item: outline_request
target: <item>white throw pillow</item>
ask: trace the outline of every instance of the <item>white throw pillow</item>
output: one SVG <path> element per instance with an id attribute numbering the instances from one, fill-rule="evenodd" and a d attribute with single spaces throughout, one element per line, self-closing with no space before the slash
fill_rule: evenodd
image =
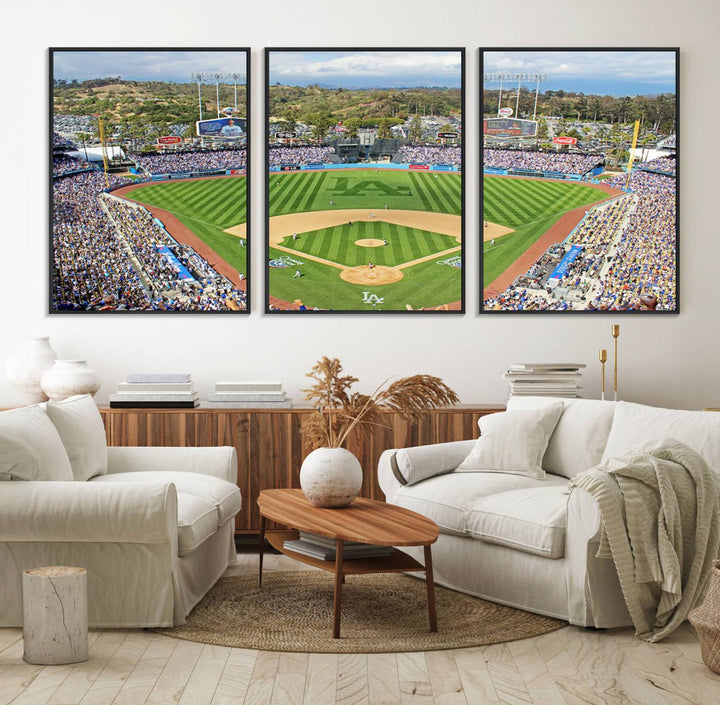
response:
<path id="1" fill-rule="evenodd" d="M 21 480 L 36 481 L 40 480 L 73 481 L 73 473 L 69 459 L 58 433 L 44 410 L 35 405 L 7 411 L 0 413 L 0 478 L 7 480 Z"/>
<path id="2" fill-rule="evenodd" d="M 538 479 L 545 479 L 545 473 L 542 467 L 542 460 L 552 433 L 563 411 L 563 403 L 554 403 L 540 409 L 502 412 L 481 417 L 478 422 L 481 434 L 467 458 L 458 467 L 455 472 L 498 472 L 524 475 Z"/>
<path id="3" fill-rule="evenodd" d="M 546 472 L 570 478 L 599 464 L 608 439 L 616 405 L 616 402 L 588 399 L 562 399 L 564 410 L 556 427 L 552 434 L 541 466 Z M 508 401 L 507 410 L 511 411 L 544 407 L 551 403 L 557 403 L 557 399 L 549 397 L 531 397 L 515 396 Z"/>
<path id="4" fill-rule="evenodd" d="M 108 462 L 105 428 L 101 416 L 95 403 L 90 395 L 80 395 L 58 402 L 46 402 L 46 412 L 61 439 L 71 463 L 73 476 L 76 481 L 86 481 L 92 477 L 106 474 Z"/>
<path id="5" fill-rule="evenodd" d="M 602 462 L 614 457 L 619 457 L 632 450 L 645 441 L 664 438 L 672 438 L 686 444 L 702 456 L 710 468 L 716 475 L 720 476 L 720 413 L 659 408 L 633 403 L 620 401 L 617 406 L 607 444 L 602 458 Z"/>

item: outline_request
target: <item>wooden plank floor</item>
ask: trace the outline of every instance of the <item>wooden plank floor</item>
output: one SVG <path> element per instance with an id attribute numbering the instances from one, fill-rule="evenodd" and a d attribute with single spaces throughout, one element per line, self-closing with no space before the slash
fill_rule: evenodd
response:
<path id="1" fill-rule="evenodd" d="M 290 654 L 228 648 L 177 640 L 142 630 L 95 630 L 90 633 L 90 659 L 82 664 L 46 667 L 23 663 L 21 629 L 0 629 L 0 705 L 252 705 L 621 705 L 717 705 L 720 701 L 720 678 L 703 665 L 696 633 L 686 624 L 660 644 L 649 644 L 635 639 L 630 629 L 596 632 L 570 627 L 535 638 L 491 646 L 423 653 L 375 654 Z M 308 569 L 285 556 L 265 556 L 265 570 Z M 240 553 L 238 563 L 227 574 L 254 572 L 258 556 Z"/>

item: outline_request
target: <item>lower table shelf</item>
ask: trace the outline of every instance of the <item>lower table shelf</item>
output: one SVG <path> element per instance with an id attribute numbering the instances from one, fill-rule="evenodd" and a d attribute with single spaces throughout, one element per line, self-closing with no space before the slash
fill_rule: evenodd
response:
<path id="1" fill-rule="evenodd" d="M 401 572 L 424 571 L 424 566 L 406 553 L 393 548 L 392 553 L 388 556 L 357 559 L 344 559 L 342 565 L 343 573 L 347 575 L 359 574 Z M 335 572 L 335 560 L 322 560 L 286 549 L 283 544 L 288 540 L 295 540 L 299 538 L 299 533 L 295 530 L 271 530 L 266 532 L 265 536 L 272 547 L 284 554 L 300 562 L 331 572 Z"/>

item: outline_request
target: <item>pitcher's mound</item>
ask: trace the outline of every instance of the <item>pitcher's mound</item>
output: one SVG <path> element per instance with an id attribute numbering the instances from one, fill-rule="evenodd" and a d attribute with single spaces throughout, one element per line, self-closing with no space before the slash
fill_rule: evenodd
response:
<path id="1" fill-rule="evenodd" d="M 372 238 L 368 238 L 364 239 L 355 240 L 354 244 L 361 247 L 374 247 L 383 246 L 386 244 L 383 240 Z"/>
<path id="2" fill-rule="evenodd" d="M 344 269 L 341 273 L 341 278 L 349 283 L 365 285 L 376 285 L 393 283 L 403 279 L 403 274 L 400 270 L 390 267 L 379 265 L 370 268 L 366 265 L 357 267 L 349 268 Z"/>

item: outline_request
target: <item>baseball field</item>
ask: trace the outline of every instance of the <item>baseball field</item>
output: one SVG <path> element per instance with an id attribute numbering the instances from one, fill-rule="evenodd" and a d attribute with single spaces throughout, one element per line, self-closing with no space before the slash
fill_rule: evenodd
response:
<path id="1" fill-rule="evenodd" d="M 269 181 L 269 292 L 272 305 L 354 311 L 458 308 L 462 295 L 462 266 L 461 179 L 460 174 L 367 169 L 295 172 L 272 174 Z"/>
<path id="2" fill-rule="evenodd" d="M 156 213 L 171 234 L 182 242 L 188 241 L 184 235 L 189 231 L 205 244 L 234 271 L 247 275 L 247 248 L 238 245 L 245 240 L 245 225 L 247 218 L 246 177 L 240 176 L 226 177 L 160 182 L 129 187 L 117 192 L 147 206 L 152 210 L 160 209 L 166 213 Z M 215 264 L 211 254 L 189 241 L 208 261 Z M 231 227 L 235 228 L 235 235 L 225 231 Z M 175 219 L 182 225 L 178 229 Z M 169 214 L 175 218 L 168 218 L 165 214 Z"/>
<path id="3" fill-rule="evenodd" d="M 534 253 L 529 259 L 526 254 L 532 251 L 535 244 L 541 242 L 541 251 L 554 242 L 562 242 L 592 204 L 605 200 L 614 190 L 607 187 L 576 182 L 494 176 L 484 176 L 483 181 L 483 214 L 485 225 L 483 252 L 483 288 L 486 289 L 506 273 L 509 281 L 498 287 L 500 291 L 537 258 Z"/>

